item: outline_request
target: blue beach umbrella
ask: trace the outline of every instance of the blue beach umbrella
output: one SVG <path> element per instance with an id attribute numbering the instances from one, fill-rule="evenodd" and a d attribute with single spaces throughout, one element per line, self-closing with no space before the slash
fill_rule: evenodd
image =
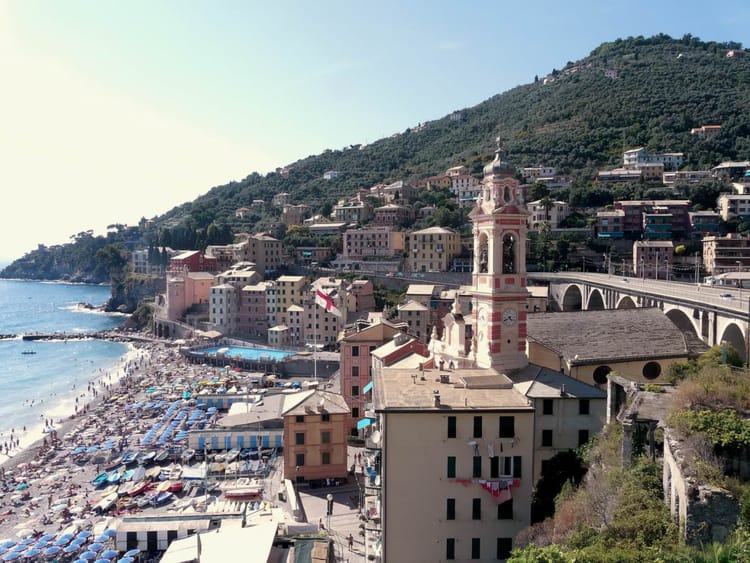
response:
<path id="1" fill-rule="evenodd" d="M 118 553 L 117 551 L 111 549 L 103 551 L 100 555 L 100 557 L 104 559 L 112 559 L 117 557 Z"/>
<path id="2" fill-rule="evenodd" d="M 84 538 L 76 537 L 76 538 L 72 540 L 70 545 L 77 547 L 75 548 L 80 548 L 86 541 Z"/>
<path id="3" fill-rule="evenodd" d="M 105 559 L 101 558 L 103 559 L 98 559 L 93 563 L 111 563 L 109 559 Z"/>
<path id="4" fill-rule="evenodd" d="M 123 557 L 116 562 L 119 563 L 132 563 L 136 560 L 132 557 Z"/>
<path id="5" fill-rule="evenodd" d="M 20 542 L 19 541 L 19 545 L 26 546 L 30 545 L 36 542 L 36 539 L 32 536 L 31 536 L 24 539 Z"/>
<path id="6" fill-rule="evenodd" d="M 94 543 L 93 543 L 89 546 L 89 550 L 93 552 L 97 552 L 102 550 L 103 548 L 104 550 L 104 545 L 98 542 Z"/>
<path id="7" fill-rule="evenodd" d="M 16 542 L 12 540 L 7 540 L 0 544 L 0 547 L 4 549 L 8 549 L 16 545 L 17 542 Z"/>
<path id="8" fill-rule="evenodd" d="M 107 542 L 110 538 L 110 537 L 104 534 L 101 534 L 101 535 L 94 539 L 93 541 L 97 543 L 102 543 Z"/>
<path id="9" fill-rule="evenodd" d="M 102 535 L 105 535 L 109 537 L 115 537 L 117 534 L 117 530 L 112 528 L 108 528 L 103 531 Z"/>
<path id="10" fill-rule="evenodd" d="M 97 554 L 95 552 L 91 551 L 85 551 L 80 555 L 80 559 L 82 559 L 88 561 L 92 561 L 96 559 L 97 558 Z"/>
<path id="11" fill-rule="evenodd" d="M 68 554 L 77 552 L 80 548 L 80 545 L 77 545 L 73 543 L 72 543 L 63 549 L 64 553 Z"/>
<path id="12" fill-rule="evenodd" d="M 83 539 L 87 539 L 93 534 L 91 531 L 87 530 L 82 530 L 77 534 L 77 538 Z"/>
<path id="13" fill-rule="evenodd" d="M 124 554 L 124 557 L 135 557 L 140 554 L 140 549 L 136 548 L 135 548 L 128 551 Z"/>
<path id="14" fill-rule="evenodd" d="M 44 535 L 39 538 L 38 542 L 48 542 L 52 540 L 57 536 L 49 533 Z"/>
<path id="15" fill-rule="evenodd" d="M 57 555 L 61 550 L 62 549 L 58 546 L 54 546 L 54 545 L 47 548 L 43 551 L 43 555 L 46 557 L 51 557 Z"/>
<path id="16" fill-rule="evenodd" d="M 19 544 L 15 546 L 9 551 L 14 552 L 16 552 L 21 553 L 27 550 L 27 547 L 24 545 Z"/>
<path id="17" fill-rule="evenodd" d="M 32 548 L 28 550 L 22 555 L 26 558 L 36 557 L 38 555 L 42 553 L 42 550 L 37 548 Z"/>
<path id="18" fill-rule="evenodd" d="M 5 554 L 2 558 L 3 561 L 12 561 L 20 558 L 21 556 L 21 552 L 15 552 L 11 551 L 11 552 Z"/>

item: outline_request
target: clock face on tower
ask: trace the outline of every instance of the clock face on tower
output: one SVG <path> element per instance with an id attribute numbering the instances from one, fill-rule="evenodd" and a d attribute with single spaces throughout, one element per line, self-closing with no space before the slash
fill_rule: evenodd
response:
<path id="1" fill-rule="evenodd" d="M 502 322 L 507 326 L 511 326 L 516 322 L 517 318 L 517 313 L 515 309 L 509 308 L 505 308 L 502 313 Z"/>

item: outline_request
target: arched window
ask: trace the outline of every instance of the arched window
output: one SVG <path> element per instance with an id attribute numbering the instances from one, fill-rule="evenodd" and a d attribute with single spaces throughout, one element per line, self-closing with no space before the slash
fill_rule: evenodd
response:
<path id="1" fill-rule="evenodd" d="M 504 203 L 506 203 L 506 204 L 511 202 L 511 197 L 510 190 L 508 186 L 505 186 L 504 191 Z"/>
<path id="2" fill-rule="evenodd" d="M 478 253 L 478 273 L 486 273 L 488 270 L 488 239 L 486 233 L 482 233 L 479 238 Z"/>
<path id="3" fill-rule="evenodd" d="M 503 273 L 516 273 L 516 237 L 512 234 L 506 234 L 503 239 Z"/>

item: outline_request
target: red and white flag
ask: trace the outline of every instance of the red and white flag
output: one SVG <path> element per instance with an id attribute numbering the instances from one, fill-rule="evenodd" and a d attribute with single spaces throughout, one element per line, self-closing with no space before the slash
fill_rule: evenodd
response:
<path id="1" fill-rule="evenodd" d="M 316 289 L 315 299 L 315 303 L 324 309 L 328 313 L 341 317 L 342 313 L 335 305 L 332 298 L 327 293 L 320 289 Z"/>

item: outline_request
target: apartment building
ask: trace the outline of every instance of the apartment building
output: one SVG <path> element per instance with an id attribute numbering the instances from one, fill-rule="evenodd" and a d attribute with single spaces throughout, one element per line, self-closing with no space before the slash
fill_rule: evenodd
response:
<path id="1" fill-rule="evenodd" d="M 547 224 L 551 229 L 559 228 L 562 222 L 570 213 L 567 202 L 552 200 L 547 201 L 540 199 L 528 203 L 527 208 L 529 212 L 527 223 L 530 230 L 538 230 L 542 224 Z"/>
<path id="2" fill-rule="evenodd" d="M 288 321 L 287 309 L 292 305 L 301 305 L 306 297 L 305 289 L 306 281 L 304 276 L 282 275 L 275 282 L 275 288 L 276 324 L 282 325 L 286 325 Z"/>
<path id="3" fill-rule="evenodd" d="M 730 233 L 723 237 L 717 236 L 708 236 L 703 239 L 703 263 L 704 267 L 710 275 L 717 275 L 729 272 L 750 272 L 750 237 L 744 237 L 736 233 Z"/>
<path id="4" fill-rule="evenodd" d="M 407 262 L 409 268 L 412 272 L 449 271 L 450 261 L 461 253 L 460 234 L 450 229 L 442 227 L 431 227 L 426 229 L 413 232 L 407 235 L 407 251 L 408 255 Z"/>
<path id="5" fill-rule="evenodd" d="M 665 170 L 673 170 L 677 169 L 682 165 L 684 158 L 683 153 L 651 153 L 642 147 L 625 151 L 623 155 L 623 165 L 627 168 L 637 168 L 643 165 L 654 164 L 662 164 Z"/>
<path id="6" fill-rule="evenodd" d="M 395 204 L 389 204 L 375 208 L 373 221 L 375 225 L 385 226 L 403 226 L 411 224 L 415 218 L 415 211 L 413 207 Z"/>
<path id="7" fill-rule="evenodd" d="M 371 226 L 359 229 L 348 229 L 343 234 L 342 259 L 360 259 L 368 257 L 391 256 L 404 252 L 404 233 L 396 230 L 391 226 Z"/>

